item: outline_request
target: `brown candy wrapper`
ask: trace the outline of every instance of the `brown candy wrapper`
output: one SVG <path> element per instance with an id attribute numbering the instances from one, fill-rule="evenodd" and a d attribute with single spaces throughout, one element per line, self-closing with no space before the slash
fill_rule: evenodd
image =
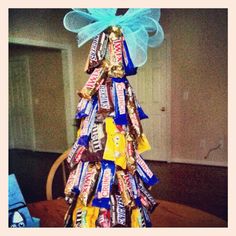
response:
<path id="1" fill-rule="evenodd" d="M 119 192 L 122 198 L 122 200 L 124 204 L 124 206 L 131 206 L 132 202 L 132 200 L 130 194 L 130 190 L 129 190 L 126 182 L 126 178 L 125 174 L 123 170 L 118 170 L 116 173 L 117 178 L 118 182 L 118 186 Z"/>
<path id="2" fill-rule="evenodd" d="M 113 77 L 120 78 L 124 77 L 125 73 L 123 67 L 123 56 L 122 58 L 123 52 L 123 38 L 122 33 L 119 27 L 110 27 L 108 31 L 109 33 L 109 41 L 107 54 L 108 54 L 109 67 L 108 76 Z"/>
<path id="3" fill-rule="evenodd" d="M 129 172 L 130 172 L 133 176 L 136 170 L 135 152 L 135 144 L 134 140 L 129 133 L 127 133 L 126 138 L 126 156 L 127 168 Z"/>
<path id="4" fill-rule="evenodd" d="M 88 80 L 82 89 L 79 93 L 79 97 L 80 96 L 87 99 L 91 99 L 91 98 L 99 88 L 100 86 L 103 82 L 106 77 L 107 72 L 106 71 L 104 67 L 98 67 L 100 68 L 95 68 L 93 72 L 90 76 Z"/>
<path id="5" fill-rule="evenodd" d="M 92 130 L 91 135 L 91 139 L 89 143 L 89 149 L 87 149 L 84 151 L 82 156 L 81 159 L 84 163 L 86 161 L 93 162 L 97 162 L 102 160 L 107 136 L 104 129 L 104 124 L 102 123 L 95 123 Z"/>
<path id="6" fill-rule="evenodd" d="M 129 227 L 131 222 L 130 215 L 131 212 L 130 209 L 126 208 L 124 205 L 121 195 L 117 194 L 112 194 L 111 197 L 111 210 L 110 208 L 111 216 L 111 226 L 114 227 Z"/>
<path id="7" fill-rule="evenodd" d="M 112 82 L 110 78 L 107 78 L 103 84 L 99 87 L 98 94 L 98 112 L 101 113 L 108 113 L 113 111 L 114 110 L 114 106 L 112 100 L 112 92 L 111 94 L 112 88 Z"/>
<path id="8" fill-rule="evenodd" d="M 100 164 L 96 163 L 95 164 L 91 163 L 89 163 L 89 164 L 86 175 L 85 175 L 79 196 L 79 198 L 84 206 L 87 206 L 88 202 L 91 200 L 96 184 L 100 170 Z"/>
<path id="9" fill-rule="evenodd" d="M 92 73 L 94 69 L 100 65 L 105 57 L 107 49 L 108 41 L 108 37 L 106 33 L 103 32 L 101 33 L 95 37 L 92 43 L 90 51 L 88 57 L 85 67 L 85 71 L 90 74 L 91 73 Z"/>
<path id="10" fill-rule="evenodd" d="M 132 126 L 136 134 L 135 136 L 138 137 L 140 137 L 143 132 L 143 130 L 138 113 L 136 108 L 135 99 L 132 90 L 132 88 L 129 83 L 127 86 L 127 107 L 128 113 L 131 123 Z"/>

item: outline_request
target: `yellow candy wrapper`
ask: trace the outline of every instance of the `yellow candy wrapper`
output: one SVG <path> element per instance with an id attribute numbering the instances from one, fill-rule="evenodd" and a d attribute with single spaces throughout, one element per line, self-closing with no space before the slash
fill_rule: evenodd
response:
<path id="1" fill-rule="evenodd" d="M 106 126 L 107 138 L 106 146 L 104 152 L 103 159 L 106 160 L 114 161 L 116 165 L 120 166 L 122 169 L 126 169 L 126 154 L 125 152 L 126 148 L 126 144 L 125 135 L 118 130 L 113 120 L 113 118 L 109 117 L 107 117 L 105 121 Z"/>
<path id="2" fill-rule="evenodd" d="M 95 228 L 96 226 L 96 224 L 95 224 L 99 214 L 99 208 L 91 206 L 92 205 L 86 206 L 88 207 L 84 206 L 83 205 L 80 199 L 78 198 L 75 209 L 74 210 L 72 218 L 73 222 L 73 227 L 86 228 Z"/>
<path id="3" fill-rule="evenodd" d="M 139 154 L 140 154 L 146 151 L 151 150 L 151 147 L 149 143 L 145 134 L 141 134 L 140 138 L 139 136 L 137 141 L 138 145 L 137 149 Z"/>

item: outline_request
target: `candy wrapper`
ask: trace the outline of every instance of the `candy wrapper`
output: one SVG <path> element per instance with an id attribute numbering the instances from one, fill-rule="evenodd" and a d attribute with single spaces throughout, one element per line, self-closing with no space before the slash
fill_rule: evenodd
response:
<path id="1" fill-rule="evenodd" d="M 107 49 L 108 41 L 108 35 L 103 32 L 99 34 L 93 39 L 93 40 L 90 51 L 88 57 L 87 62 L 85 66 L 85 71 L 90 74 L 91 73 L 92 73 L 95 68 L 102 64 L 102 62 L 105 57 Z"/>
<path id="2" fill-rule="evenodd" d="M 128 47 L 126 42 L 123 37 L 123 64 L 126 77 L 127 76 L 135 75 L 137 72 L 137 67 L 134 67 L 134 65 L 130 57 L 129 50 L 128 52 Z"/>
<path id="3" fill-rule="evenodd" d="M 82 122 L 80 134 L 80 136 L 78 140 L 78 144 L 82 146 L 88 146 L 89 141 L 91 132 L 95 121 L 96 113 L 98 108 L 97 99 L 98 98 L 94 97 L 92 105 L 92 109 L 91 109 L 89 114 Z"/>
<path id="4" fill-rule="evenodd" d="M 125 78 L 114 78 L 112 79 L 113 85 L 113 95 L 115 110 L 115 116 L 114 120 L 117 125 L 127 125 L 127 118 L 126 105 L 125 92 L 126 88 L 125 84 L 126 80 Z"/>
<path id="5" fill-rule="evenodd" d="M 103 160 L 102 162 L 101 160 L 101 174 L 100 174 L 94 199 L 92 205 L 97 207 L 102 208 L 109 209 L 110 207 L 110 195 L 112 186 L 114 181 L 115 173 L 115 166 L 114 162 L 110 161 Z"/>
<path id="6" fill-rule="evenodd" d="M 136 152 L 136 156 L 137 170 L 138 173 L 144 182 L 150 186 L 154 185 L 159 182 L 158 178 L 156 177 L 145 162 L 141 156 L 138 152 Z"/>

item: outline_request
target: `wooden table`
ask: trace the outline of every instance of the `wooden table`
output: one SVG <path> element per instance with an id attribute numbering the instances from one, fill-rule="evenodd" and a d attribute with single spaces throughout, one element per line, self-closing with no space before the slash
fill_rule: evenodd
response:
<path id="1" fill-rule="evenodd" d="M 153 227 L 227 227 L 227 223 L 223 220 L 213 215 L 203 211 L 180 204 L 172 202 L 162 200 L 158 200 L 159 205 L 151 215 Z M 63 222 L 64 216 L 68 206 L 64 199 L 56 199 L 58 200 L 43 201 L 35 203 L 29 204 L 28 203 L 28 207 L 32 216 L 40 218 L 41 222 L 41 227 L 63 227 Z"/>

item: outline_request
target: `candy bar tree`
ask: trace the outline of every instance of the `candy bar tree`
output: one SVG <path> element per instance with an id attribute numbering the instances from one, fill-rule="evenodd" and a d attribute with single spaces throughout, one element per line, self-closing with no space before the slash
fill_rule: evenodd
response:
<path id="1" fill-rule="evenodd" d="M 89 74 L 89 78 L 79 93 L 80 98 L 75 118 L 81 121 L 77 134 L 77 138 L 74 143 L 67 158 L 67 162 L 70 169 L 70 174 L 65 189 L 65 198 L 68 203 L 68 210 L 65 217 L 65 227 L 151 227 L 150 214 L 158 204 L 149 191 L 150 187 L 157 183 L 158 179 L 149 168 L 141 155 L 151 148 L 142 128 L 141 120 L 148 118 L 141 107 L 126 76 L 136 75 L 138 67 L 144 65 L 147 59 L 147 48 L 159 46 L 163 40 L 164 34 L 159 22 L 160 14 L 160 9 L 130 9 L 122 16 L 116 16 L 116 8 L 108 9 L 79 9 L 75 8 L 64 16 L 64 25 L 67 30 L 77 33 L 77 38 L 79 47 L 89 40 L 93 40 L 84 71 Z"/>

